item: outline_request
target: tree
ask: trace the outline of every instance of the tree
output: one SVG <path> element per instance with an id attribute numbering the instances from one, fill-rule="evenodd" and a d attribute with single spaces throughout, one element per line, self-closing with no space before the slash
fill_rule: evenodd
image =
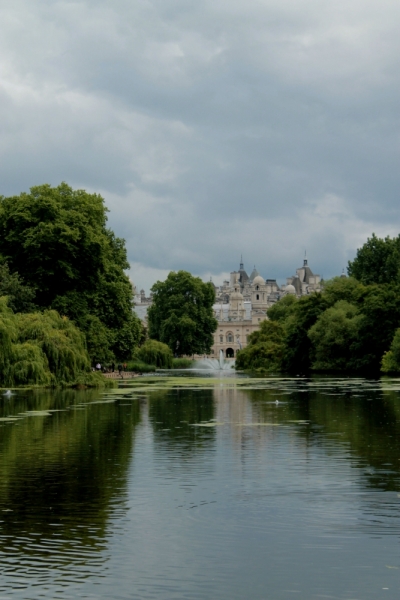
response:
<path id="1" fill-rule="evenodd" d="M 394 285 L 374 285 L 366 286 L 365 292 L 359 309 L 361 314 L 365 317 L 361 325 L 357 339 L 355 343 L 358 360 L 357 367 L 360 371 L 378 374 L 381 366 L 381 361 L 384 354 L 389 349 L 396 331 L 400 326 L 400 284 Z"/>
<path id="2" fill-rule="evenodd" d="M 62 315 L 66 315 L 85 333 L 91 361 L 110 360 L 115 356 L 120 360 L 130 359 L 141 335 L 140 319 L 133 313 L 133 292 L 131 284 L 123 270 L 129 267 L 124 240 L 118 238 L 107 227 L 107 211 L 102 196 L 81 190 L 74 190 L 64 182 L 55 188 L 47 184 L 31 188 L 30 192 L 9 198 L 0 197 L 0 254 L 8 264 L 13 277 L 20 276 L 30 289 L 35 288 L 35 302 L 40 309 L 55 309 Z M 93 325 L 95 317 L 99 320 L 97 329 Z"/>
<path id="3" fill-rule="evenodd" d="M 185 271 L 170 272 L 165 282 L 157 282 L 152 286 L 153 302 L 148 311 L 148 319 L 149 337 L 167 344 L 173 352 L 187 355 L 209 353 L 213 342 L 213 333 L 217 327 L 217 322 L 213 315 L 213 306 L 215 299 L 215 291 L 212 283 L 204 283 L 200 278 L 196 277 Z"/>
<path id="4" fill-rule="evenodd" d="M 106 210 L 103 199 L 98 194 L 90 194 L 82 190 L 74 190 L 65 183 L 54 188 L 47 184 L 30 188 L 30 193 L 23 193 L 18 196 L 0 199 L 0 252 L 7 261 L 12 272 L 18 272 L 25 282 L 36 286 L 37 290 L 36 298 L 39 305 L 49 307 L 57 296 L 63 295 L 72 289 L 84 292 L 96 289 L 105 257 L 109 253 L 110 235 L 106 228 Z"/>
<path id="5" fill-rule="evenodd" d="M 355 259 L 348 262 L 348 274 L 364 284 L 386 284 L 400 281 L 400 236 L 393 238 L 387 237 L 383 239 L 379 238 L 373 233 L 371 238 L 358 250 Z"/>
<path id="6" fill-rule="evenodd" d="M 381 370 L 386 373 L 394 372 L 400 372 L 400 328 L 395 332 L 389 351 L 385 352 L 382 358 Z"/>
<path id="7" fill-rule="evenodd" d="M 306 296 L 301 297 L 296 304 L 292 314 L 290 314 L 284 324 L 286 334 L 285 339 L 285 345 L 282 363 L 282 369 L 290 373 L 306 373 L 311 368 L 311 356 L 312 344 L 307 332 L 314 324 L 319 316 L 328 306 L 321 292 L 316 292 Z"/>
<path id="8" fill-rule="evenodd" d="M 140 348 L 138 352 L 138 358 L 143 362 L 152 365 L 154 365 L 159 368 L 171 369 L 173 362 L 173 355 L 171 349 L 165 343 L 149 339 Z"/>
<path id="9" fill-rule="evenodd" d="M 354 359 L 359 331 L 364 318 L 358 311 L 356 306 L 344 300 L 339 300 L 335 305 L 324 311 L 318 318 L 316 322 L 308 331 L 308 336 L 313 344 L 312 355 L 312 368 L 318 370 L 345 371 L 352 371 L 358 363 Z"/>
<path id="10" fill-rule="evenodd" d="M 243 349 L 237 352 L 236 364 L 235 367 L 240 370 L 248 370 L 264 372 L 274 372 L 282 370 L 282 360 L 283 356 L 285 331 L 281 324 L 277 321 L 264 320 L 261 324 L 259 329 L 251 334 L 250 333 L 248 345 Z"/>
<path id="11" fill-rule="evenodd" d="M 296 296 L 288 294 L 272 305 L 267 311 L 268 318 L 273 321 L 284 322 L 294 311 L 297 300 Z"/>
<path id="12" fill-rule="evenodd" d="M 0 265 L 0 296 L 7 296 L 8 306 L 15 312 L 31 312 L 37 308 L 33 302 L 35 295 L 35 288 L 24 284 L 17 272 L 11 274 L 8 264 L 6 263 Z"/>

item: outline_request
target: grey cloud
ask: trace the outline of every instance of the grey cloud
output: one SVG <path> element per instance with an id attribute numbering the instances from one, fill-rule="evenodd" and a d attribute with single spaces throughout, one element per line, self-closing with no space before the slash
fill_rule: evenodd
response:
<path id="1" fill-rule="evenodd" d="M 371 232 L 395 233 L 394 224 L 398 219 L 399 155 L 399 41 L 396 28 L 400 10 L 394 0 L 323 3 L 317 0 L 210 1 L 191 3 L 181 0 L 70 2 L 7 0 L 0 11 L 0 134 L 1 194 L 15 194 L 37 183 L 67 181 L 72 185 L 102 192 L 111 209 L 110 224 L 127 239 L 130 261 L 155 270 L 186 268 L 200 274 L 225 272 L 236 266 L 241 251 L 271 276 L 281 278 L 294 272 L 305 247 L 319 259 L 314 268 L 327 276 L 337 273 Z M 339 198 L 340 210 L 332 213 L 324 209 Z"/>

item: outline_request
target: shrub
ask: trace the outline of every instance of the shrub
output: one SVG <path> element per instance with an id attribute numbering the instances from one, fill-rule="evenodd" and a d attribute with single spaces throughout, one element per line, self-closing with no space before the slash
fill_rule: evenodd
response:
<path id="1" fill-rule="evenodd" d="M 168 369 L 172 368 L 173 355 L 171 349 L 165 344 L 151 339 L 146 341 L 138 351 L 137 356 L 143 362 L 150 365 L 156 365 L 157 368 L 164 368 Z"/>
<path id="2" fill-rule="evenodd" d="M 191 359 L 183 358 L 173 358 L 172 364 L 172 368 L 175 369 L 187 369 L 193 367 L 193 362 Z"/>

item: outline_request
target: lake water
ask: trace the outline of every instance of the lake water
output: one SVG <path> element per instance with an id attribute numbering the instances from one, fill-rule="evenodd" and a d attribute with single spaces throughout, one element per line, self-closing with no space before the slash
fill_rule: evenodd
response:
<path id="1" fill-rule="evenodd" d="M 142 378 L 123 383 L 119 390 L 95 391 L 20 391 L 9 399 L 2 396 L 0 414 L 0 600 L 11 598 L 169 599 L 303 599 L 324 598 L 353 599 L 399 598 L 400 584 L 400 380 L 387 378 L 376 382 L 359 379 L 249 379 L 226 376 L 221 378 L 173 377 Z"/>

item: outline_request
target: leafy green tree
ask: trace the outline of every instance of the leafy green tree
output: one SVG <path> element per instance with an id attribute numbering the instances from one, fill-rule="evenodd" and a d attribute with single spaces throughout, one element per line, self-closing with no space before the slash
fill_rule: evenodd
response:
<path id="1" fill-rule="evenodd" d="M 361 371 L 378 374 L 381 366 L 382 357 L 386 351 L 388 351 L 392 342 L 395 332 L 400 325 L 400 285 L 373 285 L 367 286 L 360 307 L 360 313 L 365 317 L 360 328 L 359 334 L 355 345 L 358 357 L 357 364 L 357 368 Z"/>
<path id="2" fill-rule="evenodd" d="M 103 270 L 103 263 L 111 245 L 110 234 L 106 228 L 106 209 L 101 196 L 80 190 L 75 191 L 65 183 L 54 188 L 47 184 L 31 188 L 30 193 L 23 193 L 18 196 L 0 199 L 0 252 L 7 261 L 12 272 L 18 272 L 24 281 L 37 287 L 37 301 L 39 305 L 49 307 L 56 296 L 63 295 L 71 289 L 85 292 L 96 289 L 100 272 Z"/>
<path id="3" fill-rule="evenodd" d="M 323 294 L 324 301 L 326 302 L 327 306 L 332 306 L 338 301 L 342 300 L 359 305 L 361 304 L 366 290 L 366 286 L 362 284 L 356 279 L 353 277 L 336 277 L 324 283 Z"/>
<path id="4" fill-rule="evenodd" d="M 196 277 L 185 271 L 170 272 L 165 282 L 159 281 L 152 286 L 153 302 L 148 311 L 148 317 L 149 337 L 167 344 L 173 352 L 187 355 L 209 353 L 213 342 L 213 333 L 217 327 L 217 322 L 213 315 L 213 304 L 215 300 L 215 291 L 212 283 L 204 283 L 200 278 Z"/>
<path id="5" fill-rule="evenodd" d="M 1 297 L 0 302 L 0 383 L 7 386 L 20 385 L 51 385 L 83 383 L 98 385 L 103 383 L 102 376 L 91 372 L 89 356 L 86 349 L 84 334 L 66 317 L 62 317 L 55 311 L 44 311 L 44 313 L 20 313 L 14 314 L 7 304 L 6 297 Z"/>
<path id="6" fill-rule="evenodd" d="M 107 228 L 107 211 L 102 197 L 97 194 L 90 194 L 83 190 L 74 190 L 65 183 L 55 187 L 43 185 L 31 188 L 30 192 L 8 198 L 0 197 L 0 254 L 9 266 L 12 277 L 20 276 L 30 289 L 36 288 L 35 302 L 40 309 L 54 309 L 73 320 L 85 334 L 90 355 L 92 361 L 108 361 L 115 355 L 120 360 L 130 359 L 141 336 L 141 324 L 137 316 L 133 314 L 133 290 L 128 278 L 124 272 L 129 266 L 126 255 L 125 242 Z M 16 295 L 11 293 L 10 302 L 19 310 L 15 302 Z M 94 327 L 94 316 L 98 319 L 98 328 Z"/>
<path id="7" fill-rule="evenodd" d="M 283 326 L 277 321 L 264 320 L 261 324 L 259 329 L 251 334 L 250 333 L 248 345 L 243 349 L 238 351 L 237 355 L 235 368 L 241 370 L 247 370 L 263 372 L 274 372 L 282 370 L 282 361 L 283 357 L 285 332 Z"/>
<path id="8" fill-rule="evenodd" d="M 335 305 L 324 311 L 318 318 L 316 322 L 308 331 L 308 336 L 313 344 L 312 355 L 312 368 L 318 370 L 341 371 L 352 371 L 355 367 L 354 354 L 355 350 L 355 346 L 364 317 L 360 315 L 356 306 L 344 300 L 339 300 Z"/>
<path id="9" fill-rule="evenodd" d="M 385 352 L 382 358 L 381 369 L 384 373 L 396 372 L 400 372 L 400 328 L 398 328 L 395 333 L 389 350 Z"/>
<path id="10" fill-rule="evenodd" d="M 165 343 L 149 339 L 140 348 L 137 354 L 139 359 L 146 364 L 154 365 L 159 368 L 172 369 L 173 355 L 171 349 Z"/>
<path id="11" fill-rule="evenodd" d="M 314 325 L 318 318 L 328 306 L 327 302 L 325 301 L 322 293 L 317 292 L 309 295 L 301 297 L 296 304 L 293 312 L 286 320 L 284 325 L 286 334 L 285 339 L 285 345 L 282 363 L 282 369 L 287 372 L 299 374 L 308 372 L 311 367 L 311 358 L 312 344 L 307 331 Z"/>
<path id="12" fill-rule="evenodd" d="M 383 239 L 379 238 L 373 233 L 372 236 L 357 252 L 355 259 L 348 262 L 348 274 L 366 285 L 373 283 L 382 284 L 386 284 L 400 281 L 400 236 L 393 238 L 387 237 Z"/>
<path id="13" fill-rule="evenodd" d="M 10 273 L 9 264 L 5 263 L 0 265 L 0 296 L 7 296 L 8 302 L 8 306 L 15 312 L 31 312 L 37 308 L 33 302 L 35 295 L 35 288 L 24 284 L 18 273 Z"/>
<path id="14" fill-rule="evenodd" d="M 296 296 L 288 294 L 275 303 L 267 310 L 267 314 L 270 320 L 275 321 L 284 322 L 294 312 L 297 301 Z"/>

